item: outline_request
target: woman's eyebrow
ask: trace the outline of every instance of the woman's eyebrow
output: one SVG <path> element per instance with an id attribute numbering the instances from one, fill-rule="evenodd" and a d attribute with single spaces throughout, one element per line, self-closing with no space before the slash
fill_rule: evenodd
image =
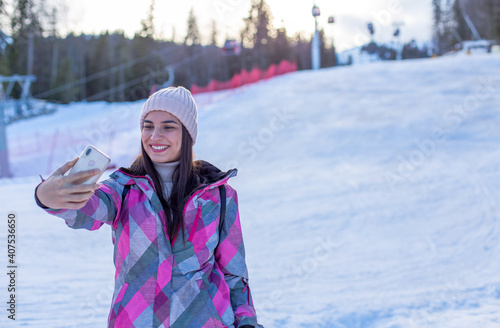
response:
<path id="1" fill-rule="evenodd" d="M 179 124 L 176 121 L 172 120 L 166 120 L 168 121 L 163 121 L 160 123 L 170 123 Z M 144 120 L 144 124 L 145 123 L 153 124 L 153 122 L 149 120 Z"/>

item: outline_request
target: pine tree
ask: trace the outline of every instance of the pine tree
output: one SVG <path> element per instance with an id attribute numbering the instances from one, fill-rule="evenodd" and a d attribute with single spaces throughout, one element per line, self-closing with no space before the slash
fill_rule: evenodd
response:
<path id="1" fill-rule="evenodd" d="M 451 50 L 455 44 L 459 41 L 456 34 L 456 25 L 454 19 L 454 12 L 453 8 L 454 0 L 432 0 L 433 12 L 433 25 L 434 43 L 435 51 L 438 55 Z"/>
<path id="2" fill-rule="evenodd" d="M 212 20 L 212 28 L 210 42 L 211 45 L 216 45 L 217 43 L 217 28 L 215 20 Z"/>
<path id="3" fill-rule="evenodd" d="M 156 83 L 156 75 L 160 73 L 162 69 L 166 66 L 164 62 L 165 58 L 159 55 L 145 61 L 141 61 L 132 65 L 128 71 L 131 80 L 139 78 L 137 77 L 142 77 L 140 84 L 131 86 L 126 92 L 128 100 L 135 100 L 147 98 L 151 90 L 152 85 Z M 144 38 L 136 34 L 131 43 L 130 50 L 127 54 L 132 61 L 148 56 L 155 52 L 157 52 L 156 41 L 151 38 Z"/>
<path id="4" fill-rule="evenodd" d="M 10 74 L 35 74 L 33 70 L 35 47 L 35 41 L 42 38 L 43 30 L 41 20 L 45 18 L 42 4 L 38 7 L 38 13 L 33 0 L 18 0 L 15 4 L 11 17 L 10 24 L 13 42 L 8 49 L 8 65 L 10 69 Z"/>
<path id="5" fill-rule="evenodd" d="M 247 47 L 253 47 L 256 58 L 256 62 L 263 70 L 269 66 L 268 44 L 271 40 L 271 24 L 272 16 L 269 7 L 265 1 L 266 0 L 252 0 L 251 6 L 248 17 L 244 19 L 245 26 L 241 33 L 242 44 Z"/>
<path id="6" fill-rule="evenodd" d="M 278 28 L 276 38 L 271 41 L 272 56 L 272 62 L 276 64 L 280 63 L 284 59 L 291 61 L 291 53 L 292 55 L 291 47 L 289 43 L 289 40 L 287 36 L 286 28 L 283 27 L 279 29 Z"/>
<path id="7" fill-rule="evenodd" d="M 4 17 L 6 16 L 5 7 L 5 2 L 4 0 L 0 0 L 0 43 L 5 43 L 3 30 L 5 26 L 4 21 Z M 7 75 L 9 70 L 8 68 L 8 64 L 6 58 L 7 58 L 3 49 L 0 49 L 0 75 Z"/>
<path id="8" fill-rule="evenodd" d="M 266 44 L 270 40 L 271 29 L 270 22 L 272 18 L 270 10 L 265 0 L 252 0 L 251 6 L 248 17 L 244 18 L 245 26 L 242 32 L 242 40 L 245 46 L 252 47 L 258 47 L 262 44 Z"/>
<path id="9" fill-rule="evenodd" d="M 439 0 L 432 0 L 433 12 L 433 28 L 435 32 L 438 30 L 441 22 L 441 1 Z"/>
<path id="10" fill-rule="evenodd" d="M 31 0 L 18 0 L 14 7 L 14 11 L 11 18 L 11 27 L 13 43 L 9 48 L 8 61 L 10 70 L 9 74 L 19 74 L 24 75 L 27 71 L 26 65 L 27 63 L 27 53 L 31 19 L 31 10 L 33 5 Z"/>
<path id="11" fill-rule="evenodd" d="M 113 65 L 120 65 L 117 73 L 118 87 L 117 93 L 118 101 L 126 101 L 125 90 L 126 76 L 129 69 L 124 65 L 129 59 L 129 48 L 123 31 L 120 31 L 117 35 L 118 40 L 117 41 L 115 51 L 116 49 L 116 61 Z"/>
<path id="12" fill-rule="evenodd" d="M 498 40 L 496 41 L 500 43 L 500 0 L 490 0 L 490 10 L 492 22 L 492 38 Z"/>
<path id="13" fill-rule="evenodd" d="M 50 37 L 52 40 L 53 46 L 52 51 L 51 72 L 50 85 L 54 88 L 56 84 L 56 80 L 58 73 L 58 65 L 59 45 L 56 28 L 57 18 L 57 9 L 53 8 L 50 21 L 51 29 L 50 33 L 51 33 Z"/>
<path id="14" fill-rule="evenodd" d="M 319 30 L 320 50 L 320 66 L 324 68 L 325 67 L 327 67 L 332 66 L 331 62 L 331 58 L 326 48 L 326 34 L 324 28 L 320 28 Z"/>
<path id="15" fill-rule="evenodd" d="M 5 10 L 5 2 L 4 0 L 0 0 L 0 31 L 2 31 L 4 27 L 4 16 L 6 15 Z"/>
<path id="16" fill-rule="evenodd" d="M 200 39 L 199 38 L 199 32 L 197 22 L 197 20 L 194 13 L 194 9 L 192 7 L 189 13 L 188 20 L 187 34 L 184 41 L 184 44 L 189 45 L 195 45 L 199 44 Z"/>
<path id="17" fill-rule="evenodd" d="M 28 36 L 28 28 L 30 21 L 30 12 L 33 5 L 31 0 L 18 0 L 15 6 L 13 14 L 11 20 L 11 28 L 13 37 L 23 37 L 26 39 Z"/>
<path id="18" fill-rule="evenodd" d="M 155 4 L 155 0 L 152 0 L 151 3 L 148 13 L 147 18 L 142 20 L 141 21 L 142 28 L 140 34 L 143 37 L 147 37 L 152 38 L 155 33 L 154 24 L 154 14 L 153 16 Z"/>
<path id="19" fill-rule="evenodd" d="M 55 85 L 60 86 L 67 85 L 74 81 L 75 77 L 73 67 L 73 63 L 71 58 L 68 54 L 65 58 L 63 58 L 60 64 L 60 68 L 55 79 Z M 77 98 L 79 91 L 78 87 L 74 86 L 63 91 L 51 97 L 64 103 L 68 103 L 75 100 Z"/>
<path id="20" fill-rule="evenodd" d="M 87 69 L 87 76 L 91 76 L 109 69 L 110 66 L 108 54 L 110 49 L 109 48 L 109 34 L 106 30 L 106 33 L 99 36 L 93 39 L 90 45 L 91 47 L 91 51 L 90 58 L 88 58 Z M 91 97 L 96 94 L 98 94 L 107 90 L 109 85 L 109 75 L 107 74 L 86 84 L 88 85 L 86 91 L 87 97 Z"/>
<path id="21" fill-rule="evenodd" d="M 439 0 L 432 0 L 433 12 L 433 30 L 435 47 L 436 51 L 434 51 L 438 54 L 440 54 L 440 37 L 441 31 L 440 33 L 441 17 L 441 1 Z"/>
<path id="22" fill-rule="evenodd" d="M 171 42 L 174 43 L 175 43 L 176 36 L 176 32 L 175 25 L 173 25 L 172 28 L 172 33 Z"/>

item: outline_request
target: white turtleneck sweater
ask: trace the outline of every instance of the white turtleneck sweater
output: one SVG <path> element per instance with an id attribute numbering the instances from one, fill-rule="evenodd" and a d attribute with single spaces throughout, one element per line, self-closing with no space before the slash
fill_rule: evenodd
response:
<path id="1" fill-rule="evenodd" d="M 175 161 L 177 162 L 159 163 L 153 162 L 155 168 L 159 174 L 163 184 L 163 192 L 167 202 L 170 196 L 173 185 L 173 175 L 174 171 L 177 167 L 179 165 L 179 161 Z"/>

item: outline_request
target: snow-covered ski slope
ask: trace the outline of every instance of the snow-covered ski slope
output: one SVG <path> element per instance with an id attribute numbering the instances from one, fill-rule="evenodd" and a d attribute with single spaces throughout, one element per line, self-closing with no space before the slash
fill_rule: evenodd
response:
<path id="1" fill-rule="evenodd" d="M 232 91 L 199 96 L 199 134 L 195 150 L 198 156 L 225 169 L 237 166 L 239 174 L 230 182 L 238 191 L 251 288 L 261 323 L 268 327 L 440 327 L 500 327 L 500 128 L 500 57 L 484 55 L 380 63 L 293 73 Z M 75 156 L 90 142 L 109 154 L 116 166 L 128 166 L 139 150 L 138 114 L 143 101 L 123 104 L 79 103 L 60 107 L 57 114 L 8 125 L 9 148 L 14 179 L 0 179 L 3 218 L 0 231 L 3 251 L 1 266 L 6 268 L 6 212 L 17 211 L 18 321 L 10 322 L 4 309 L 0 319 L 0 327 L 23 326 L 44 328 L 105 327 L 111 299 L 114 273 L 110 229 L 106 226 L 95 232 L 68 229 L 61 219 L 45 214 L 32 200 L 38 172 L 45 176 L 59 165 Z M 5 308 L 7 276 L 0 275 L 1 299 Z"/>

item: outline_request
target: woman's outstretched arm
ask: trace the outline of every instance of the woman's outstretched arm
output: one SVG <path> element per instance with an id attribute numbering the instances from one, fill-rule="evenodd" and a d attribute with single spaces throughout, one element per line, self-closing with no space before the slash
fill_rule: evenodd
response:
<path id="1" fill-rule="evenodd" d="M 105 223 L 112 224 L 118 213 L 118 210 L 121 206 L 121 190 L 124 187 L 112 179 L 108 179 L 99 183 L 86 185 L 82 184 L 75 184 L 74 182 L 84 178 L 90 177 L 98 173 L 91 170 L 80 172 L 66 176 L 63 175 L 76 163 L 76 159 L 66 163 L 55 171 L 50 177 L 40 183 L 35 190 L 35 199 L 38 205 L 44 209 L 48 213 L 64 219 L 68 226 L 75 229 L 80 229 L 95 230 L 101 227 Z"/>
<path id="2" fill-rule="evenodd" d="M 54 209 L 79 209 L 86 205 L 87 202 L 94 193 L 95 190 L 99 188 L 99 184 L 75 184 L 75 181 L 84 178 L 89 178 L 95 175 L 100 171 L 98 169 L 79 172 L 78 173 L 65 176 L 64 175 L 76 162 L 79 158 L 75 158 L 74 160 L 67 162 L 62 166 L 56 170 L 45 180 L 37 186 L 35 193 L 36 198 L 46 207 Z"/>

